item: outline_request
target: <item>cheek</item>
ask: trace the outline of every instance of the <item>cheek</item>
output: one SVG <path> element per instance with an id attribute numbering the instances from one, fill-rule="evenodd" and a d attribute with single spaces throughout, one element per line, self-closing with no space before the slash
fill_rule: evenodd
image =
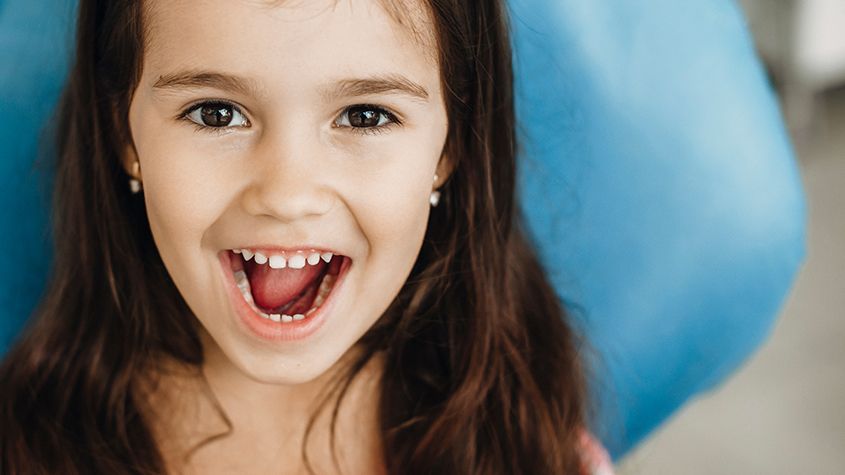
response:
<path id="1" fill-rule="evenodd" d="M 419 146 L 426 143 L 415 137 L 415 142 L 406 144 L 398 141 L 390 146 L 381 148 L 373 147 L 366 158 L 350 158 L 349 162 L 356 165 L 344 171 L 342 175 L 348 184 L 343 186 L 352 212 L 373 254 L 392 253 L 405 254 L 409 248 L 417 248 L 425 231 L 429 209 L 428 198 L 438 154 Z"/>
<path id="2" fill-rule="evenodd" d="M 361 226 L 374 254 L 406 255 L 409 250 L 418 250 L 428 220 L 428 203 L 424 200 L 425 191 L 416 184 L 389 182 L 373 186 L 372 193 L 368 194 L 366 202 L 361 203 L 362 212 L 358 213 Z"/>
<path id="3" fill-rule="evenodd" d="M 437 156 L 429 153 L 407 154 L 408 147 L 404 152 L 384 159 L 378 169 L 373 168 L 366 179 L 355 180 L 362 185 L 354 193 L 355 200 L 349 200 L 349 205 L 368 248 L 361 282 L 361 296 L 367 301 L 359 302 L 360 308 L 367 307 L 374 318 L 382 314 L 404 284 L 418 256 L 427 225 L 430 207 L 428 200 Z"/>
<path id="4" fill-rule="evenodd" d="M 204 247 L 209 247 L 205 240 L 207 231 L 219 217 L 225 208 L 227 199 L 227 188 L 220 181 L 220 175 L 209 163 L 214 157 L 204 156 L 202 152 L 185 146 L 185 141 L 173 139 L 162 133 L 155 142 L 137 143 L 139 155 L 142 159 L 142 171 L 145 203 L 149 222 L 156 245 L 165 264 L 176 281 L 196 280 L 187 276 L 188 270 L 208 261 L 202 253 Z"/>
<path id="5" fill-rule="evenodd" d="M 151 225 L 162 238 L 168 238 L 164 245 L 185 245 L 188 238 L 198 239 L 216 213 L 216 201 L 220 194 L 209 193 L 216 188 L 209 182 L 210 177 L 207 167 L 191 166 L 190 152 L 169 148 L 170 149 L 152 150 L 144 156 L 145 160 L 143 173 L 145 200 Z"/>
<path id="6" fill-rule="evenodd" d="M 209 295 L 209 289 L 216 288 L 217 264 L 214 253 L 208 251 L 213 248 L 208 231 L 220 217 L 225 207 L 227 189 L 220 182 L 218 174 L 213 172 L 213 167 L 203 166 L 196 150 L 188 150 L 183 146 L 163 140 L 150 147 L 143 156 L 144 197 L 151 231 L 161 258 L 176 286 L 192 311 L 207 326 L 212 324 L 208 317 L 215 314 L 212 308 L 222 308 L 226 305 L 225 294 Z"/>
<path id="7" fill-rule="evenodd" d="M 163 238 L 168 238 L 170 242 L 161 242 L 165 245 L 186 245 L 185 238 L 192 237 L 194 242 L 217 216 L 226 199 L 226 189 L 220 181 L 220 165 L 229 157 L 188 137 L 183 126 L 172 126 L 149 111 L 143 117 L 149 117 L 146 122 L 141 121 L 135 131 L 135 143 L 141 162 L 145 201 L 151 226 Z"/>
<path id="8" fill-rule="evenodd" d="M 357 297 L 351 308 L 361 312 L 361 332 L 365 331 L 384 313 L 403 287 L 417 259 L 425 232 L 428 218 L 428 203 L 420 199 L 420 190 L 409 191 L 409 184 L 410 183 L 388 182 L 370 185 L 371 191 L 358 201 L 353 212 L 356 216 L 368 249 L 359 274 Z"/>

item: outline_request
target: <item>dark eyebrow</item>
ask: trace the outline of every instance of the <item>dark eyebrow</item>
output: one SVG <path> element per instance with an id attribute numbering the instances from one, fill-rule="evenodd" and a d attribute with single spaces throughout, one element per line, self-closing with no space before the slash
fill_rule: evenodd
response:
<path id="1" fill-rule="evenodd" d="M 343 79 L 321 88 L 321 94 L 325 99 L 330 100 L 345 97 L 354 97 L 388 93 L 397 94 L 404 94 L 423 101 L 427 101 L 429 97 L 427 90 L 420 85 L 401 75 L 395 74 L 362 78 Z M 259 96 L 260 89 L 256 83 L 248 79 L 233 75 L 206 71 L 184 71 L 160 76 L 153 86 L 154 89 L 200 88 L 204 87 L 236 92 L 244 95 Z"/>

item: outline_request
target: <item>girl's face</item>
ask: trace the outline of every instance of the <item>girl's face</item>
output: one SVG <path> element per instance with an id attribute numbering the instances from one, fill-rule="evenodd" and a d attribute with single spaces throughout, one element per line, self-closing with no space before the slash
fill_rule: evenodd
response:
<path id="1" fill-rule="evenodd" d="M 123 164 L 130 170 L 135 159 L 139 160 L 148 220 L 161 257 L 180 292 L 206 331 L 207 351 L 220 351 L 243 373 L 260 382 L 297 383 L 308 381 L 324 373 L 374 324 L 402 287 L 420 250 L 428 219 L 430 191 L 442 182 L 447 170 L 441 156 L 448 129 L 431 24 L 420 5 L 410 6 L 411 18 L 426 35 L 414 35 L 375 0 L 317 0 L 277 2 L 250 0 L 146 1 L 146 43 L 141 81 L 132 99 L 129 116 L 134 148 L 128 146 Z M 333 279 L 335 283 L 324 300 L 319 295 L 321 281 L 325 292 Z M 314 252 L 322 255 L 315 266 Z"/>

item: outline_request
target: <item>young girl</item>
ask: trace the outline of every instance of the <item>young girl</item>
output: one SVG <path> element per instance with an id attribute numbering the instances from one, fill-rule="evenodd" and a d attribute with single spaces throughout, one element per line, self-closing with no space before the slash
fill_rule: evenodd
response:
<path id="1" fill-rule="evenodd" d="M 317 0 L 301 1 L 219 0 L 81 0 L 76 57 L 62 104 L 55 196 L 55 267 L 49 288 L 32 324 L 0 366 L 0 472 L 7 474 L 181 473 L 512 474 L 607 473 L 607 456 L 585 429 L 585 386 L 578 341 L 523 232 L 515 199 L 515 129 L 509 42 L 503 5 L 497 0 Z"/>

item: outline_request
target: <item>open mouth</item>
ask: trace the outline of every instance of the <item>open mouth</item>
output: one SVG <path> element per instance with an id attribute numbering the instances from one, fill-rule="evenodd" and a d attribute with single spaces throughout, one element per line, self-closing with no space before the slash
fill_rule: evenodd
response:
<path id="1" fill-rule="evenodd" d="M 230 266 L 233 273 L 234 281 L 245 301 L 257 315 L 268 321 L 286 324 L 307 320 L 318 311 L 328 299 L 338 280 L 345 263 L 350 258 L 321 251 L 271 252 L 249 249 L 228 250 Z"/>

